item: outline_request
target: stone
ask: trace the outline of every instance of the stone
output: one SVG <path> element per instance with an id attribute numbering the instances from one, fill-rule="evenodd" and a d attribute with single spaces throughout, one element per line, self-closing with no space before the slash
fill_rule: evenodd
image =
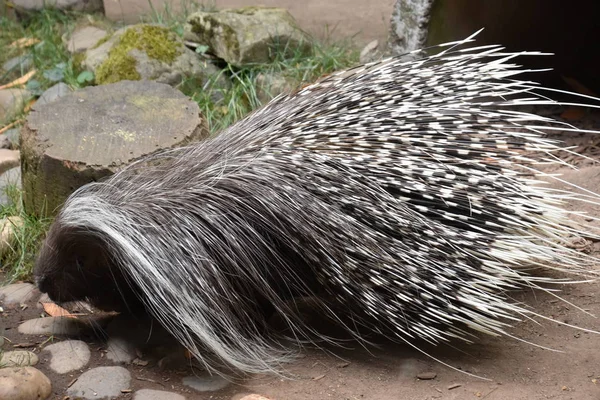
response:
<path id="1" fill-rule="evenodd" d="M 392 54 L 397 55 L 405 54 L 415 50 L 423 48 L 427 39 L 428 29 L 431 11 L 434 1 L 432 0 L 397 0 L 394 6 L 391 18 L 391 22 L 390 33 L 388 41 L 388 47 Z"/>
<path id="2" fill-rule="evenodd" d="M 21 400 L 43 400 L 48 398 L 51 394 L 52 385 L 49 379 L 40 371 L 33 367 L 15 367 L 0 369 L 0 399 Z"/>
<path id="3" fill-rule="evenodd" d="M 123 80 L 149 80 L 174 86 L 180 84 L 184 78 L 193 78 L 201 80 L 201 84 L 205 82 L 220 72 L 218 68 L 207 62 L 202 63 L 198 54 L 186 47 L 182 39 L 165 27 L 147 24 L 138 24 L 123 28 L 117 31 L 104 43 L 87 51 L 83 64 L 86 68 L 94 73 L 98 84 L 114 83 Z"/>
<path id="4" fill-rule="evenodd" d="M 10 169 L 15 168 L 13 167 L 19 166 L 20 162 L 20 151 L 16 150 L 0 149 L 0 174 L 2 174 Z"/>
<path id="5" fill-rule="evenodd" d="M 106 357 L 111 361 L 117 363 L 129 363 L 136 358 L 136 348 L 134 344 L 122 338 L 115 338 L 111 337 L 107 343 L 107 350 Z"/>
<path id="6" fill-rule="evenodd" d="M 241 66 L 258 63 L 267 63 L 274 59 L 275 51 L 284 52 L 286 56 L 298 53 L 309 53 L 312 49 L 311 42 L 309 38 L 297 25 L 294 19 L 288 11 L 282 8 L 254 7 L 222 10 L 217 12 L 196 12 L 189 16 L 184 27 L 184 39 L 191 42 L 208 46 L 208 52 L 235 66 Z"/>
<path id="7" fill-rule="evenodd" d="M 31 94 L 27 90 L 21 89 L 0 89 L 0 122 L 13 118 L 14 116 L 22 110 L 26 102 L 31 98 Z"/>
<path id="8" fill-rule="evenodd" d="M 179 91 L 167 85 L 154 82 L 124 81 L 113 84 L 89 87 L 72 92 L 42 107 L 33 106 L 21 133 L 21 160 L 24 210 L 31 215 L 51 216 L 71 193 L 83 185 L 106 177 L 132 162 L 158 151 L 176 147 L 205 138 L 209 133 L 205 119 L 201 117 L 199 106 Z"/>
<path id="9" fill-rule="evenodd" d="M 44 317 L 25 321 L 18 326 L 18 332 L 22 334 L 31 335 L 76 335 L 80 334 L 84 331 L 90 329 L 90 327 L 86 322 L 76 318 L 62 317 Z"/>
<path id="10" fill-rule="evenodd" d="M 61 82 L 54 85 L 45 91 L 35 103 L 38 107 L 52 102 L 56 100 L 61 97 L 62 97 L 71 92 L 71 88 L 66 84 Z"/>
<path id="11" fill-rule="evenodd" d="M 84 52 L 93 47 L 107 35 L 107 31 L 93 26 L 83 26 L 74 30 L 70 37 L 64 37 L 63 41 L 70 53 L 75 54 Z"/>
<path id="12" fill-rule="evenodd" d="M 265 104 L 280 94 L 293 92 L 293 83 L 282 75 L 269 73 L 259 73 L 256 77 L 255 81 L 256 87 L 256 93 L 257 97 L 262 104 Z"/>
<path id="13" fill-rule="evenodd" d="M 32 300 L 36 293 L 34 292 L 35 287 L 33 284 L 27 283 L 17 283 L 9 285 L 0 288 L 0 300 L 4 306 L 9 305 L 16 305 L 23 304 Z"/>
<path id="14" fill-rule="evenodd" d="M 20 129 L 18 128 L 13 128 L 8 130 L 3 134 L 0 136 L 7 138 L 10 144 L 9 149 L 17 150 L 19 147 L 19 143 Z"/>
<path id="15" fill-rule="evenodd" d="M 142 389 L 135 392 L 133 396 L 133 400 L 185 400 L 185 397 L 181 395 L 176 393 L 158 390 Z"/>
<path id="16" fill-rule="evenodd" d="M 102 10 L 103 6 L 102 0 L 11 0 L 15 8 L 20 11 L 37 11 L 46 8 L 51 7 L 63 10 L 70 10 L 84 12 L 93 12 Z"/>
<path id="17" fill-rule="evenodd" d="M 10 249 L 14 242 L 20 229 L 23 225 L 24 221 L 21 217 L 17 216 L 13 216 L 0 219 L 0 255 L 4 254 Z"/>
<path id="18" fill-rule="evenodd" d="M 53 371 L 59 374 L 64 374 L 81 369 L 87 365 L 90 359 L 91 353 L 88 346 L 85 342 L 77 340 L 67 340 L 46 346 L 43 350 L 51 353 L 50 367 Z"/>
<path id="19" fill-rule="evenodd" d="M 432 380 L 436 378 L 437 376 L 438 375 L 434 372 L 423 372 L 416 375 L 417 379 L 424 380 Z"/>
<path id="20" fill-rule="evenodd" d="M 29 53 L 20 56 L 14 57 L 10 59 L 2 64 L 2 69 L 7 72 L 15 70 L 18 70 L 22 72 L 28 70 L 32 67 L 33 63 L 33 56 Z"/>
<path id="21" fill-rule="evenodd" d="M 230 382 L 224 378 L 218 375 L 210 375 L 206 373 L 191 376 L 187 376 L 182 379 L 182 383 L 187 386 L 195 390 L 200 392 L 215 391 L 222 389 L 229 385 Z"/>
<path id="22" fill-rule="evenodd" d="M 131 381 L 131 375 L 129 371 L 123 367 L 113 366 L 108 367 L 99 367 L 89 370 L 82 374 L 72 386 L 67 389 L 67 395 L 74 397 L 81 397 L 85 399 L 91 399 L 112 398 L 121 395 L 121 391 L 129 388 Z"/>
<path id="23" fill-rule="evenodd" d="M 0 175 L 0 206 L 10 206 L 14 205 L 12 199 L 8 196 L 8 191 L 12 188 L 20 190 L 21 186 L 21 172 L 20 165 L 11 169 Z"/>
<path id="24" fill-rule="evenodd" d="M 16 350 L 14 351 L 8 351 L 1 354 L 0 361 L 0 368 L 13 367 L 18 367 L 35 366 L 39 361 L 38 356 L 34 353 L 29 351 L 21 350 Z"/>

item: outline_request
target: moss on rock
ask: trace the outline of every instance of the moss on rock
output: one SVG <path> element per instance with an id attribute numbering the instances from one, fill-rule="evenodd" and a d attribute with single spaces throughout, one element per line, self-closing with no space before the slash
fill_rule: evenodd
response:
<path id="1" fill-rule="evenodd" d="M 182 44 L 177 41 L 176 35 L 167 28 L 153 25 L 139 25 L 127 29 L 120 37 L 117 42 L 110 51 L 107 58 L 98 68 L 96 72 L 96 81 L 100 84 L 114 83 L 123 80 L 141 80 L 140 73 L 136 70 L 137 63 L 136 59 L 129 53 L 133 50 L 138 50 L 144 53 L 150 58 L 169 64 L 173 63 L 176 58 L 182 53 Z"/>

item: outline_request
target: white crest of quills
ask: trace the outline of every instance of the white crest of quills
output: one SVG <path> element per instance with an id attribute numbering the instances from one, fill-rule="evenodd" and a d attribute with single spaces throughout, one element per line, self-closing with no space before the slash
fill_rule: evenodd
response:
<path id="1" fill-rule="evenodd" d="M 571 151 L 546 135 L 551 132 L 583 132 L 565 122 L 525 112 L 533 105 L 581 104 L 598 109 L 598 99 L 573 93 L 573 103 L 558 103 L 551 99 L 557 91 L 517 78 L 524 70 L 513 62 L 518 56 L 542 53 L 511 53 L 496 45 L 476 46 L 473 37 L 440 46 L 437 54 L 411 53 L 409 57 L 395 57 L 332 74 L 291 94 L 282 95 L 210 139 L 156 154 L 130 165 L 105 180 L 83 186 L 68 198 L 55 220 L 40 251 L 34 273 L 37 286 L 57 302 L 86 300 L 101 309 L 146 314 L 160 322 L 207 370 L 221 374 L 282 373 L 304 343 L 337 342 L 306 321 L 296 307 L 299 298 L 312 298 L 315 312 L 336 323 L 360 342 L 367 331 L 381 334 L 424 351 L 416 343 L 470 342 L 479 334 L 497 335 L 497 340 L 514 340 L 510 327 L 525 318 L 551 319 L 511 299 L 506 292 L 517 289 L 553 291 L 557 284 L 597 279 L 598 258 L 568 246 L 572 237 L 597 237 L 589 227 L 576 224 L 565 204 L 574 200 L 598 204 L 598 194 L 572 187 L 552 188 L 548 183 L 562 178 L 541 171 L 543 165 L 566 164 L 557 153 Z M 286 324 L 285 333 L 271 327 L 268 322 L 274 315 Z M 594 332 L 593 327 L 571 327 Z M 426 354 L 440 362 L 433 351 Z"/>

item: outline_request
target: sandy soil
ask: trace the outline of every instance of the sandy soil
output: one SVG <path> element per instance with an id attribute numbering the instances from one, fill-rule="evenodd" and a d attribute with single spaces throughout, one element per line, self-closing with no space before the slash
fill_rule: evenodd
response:
<path id="1" fill-rule="evenodd" d="M 218 392 L 200 394 L 186 391 L 179 382 L 189 371 L 162 370 L 152 362 L 145 366 L 128 366 L 134 377 L 131 389 L 148 388 L 179 391 L 191 400 L 210 399 L 216 400 L 239 399 L 244 394 L 259 393 L 275 400 L 325 399 L 355 400 L 470 399 L 504 400 L 525 399 L 554 399 L 591 400 L 600 399 L 600 334 L 583 332 L 538 318 L 518 323 L 510 333 L 523 340 L 483 337 L 470 346 L 455 342 L 455 346 L 421 347 L 458 370 L 451 369 L 406 346 L 388 343 L 382 338 L 377 339 L 381 347 L 365 349 L 354 343 L 349 343 L 346 349 L 330 349 L 336 353 L 315 349 L 307 349 L 299 360 L 290 366 L 290 371 L 301 377 L 296 380 L 286 380 L 274 377 L 259 377 L 243 382 L 236 383 Z M 522 292 L 514 293 L 514 299 L 530 306 L 540 314 L 555 320 L 591 329 L 600 330 L 600 320 L 587 313 L 600 316 L 600 282 L 563 286 L 560 294 L 566 303 L 546 293 Z M 6 336 L 14 344 L 32 341 L 37 349 L 47 337 L 25 337 L 17 334 L 16 329 L 20 321 L 38 316 L 41 310 L 31 307 L 9 311 L 3 321 L 7 329 Z M 590 162 L 578 171 L 561 170 L 569 181 L 600 193 L 600 168 Z M 42 357 L 38 368 L 48 375 L 54 383 L 55 393 L 54 398 L 63 398 L 65 386 L 79 374 L 58 376 L 49 370 L 47 357 Z M 102 355 L 103 343 L 98 338 L 86 337 L 94 356 L 87 368 L 103 365 L 112 365 Z M 597 140 L 592 140 L 586 135 L 571 136 L 567 142 L 595 154 Z M 419 380 L 416 375 L 431 371 L 437 375 L 432 380 Z M 590 243 L 589 249 L 600 257 L 600 243 Z M 600 216 L 600 208 L 583 205 L 592 215 Z M 598 128 L 597 119 L 585 124 Z M 558 351 L 553 351 L 540 348 L 534 345 L 548 347 Z M 122 399 L 131 398 L 131 394 L 123 394 Z"/>

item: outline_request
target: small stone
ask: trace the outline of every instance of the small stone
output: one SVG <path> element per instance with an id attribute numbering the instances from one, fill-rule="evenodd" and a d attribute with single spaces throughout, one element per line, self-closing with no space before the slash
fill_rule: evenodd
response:
<path id="1" fill-rule="evenodd" d="M 67 94 L 71 91 L 70 87 L 66 84 L 61 82 L 56 84 L 45 91 L 36 102 L 36 107 L 42 105 L 52 102 L 63 96 Z"/>
<path id="2" fill-rule="evenodd" d="M 359 60 L 361 64 L 365 64 L 371 62 L 375 60 L 377 56 L 377 51 L 379 44 L 378 40 L 373 40 L 364 47 L 361 52 L 359 58 Z"/>
<path id="3" fill-rule="evenodd" d="M 99 367 L 91 369 L 82 374 L 73 385 L 68 388 L 67 395 L 74 397 L 81 397 L 85 399 L 92 399 L 111 398 L 119 396 L 122 390 L 126 390 L 130 387 L 131 379 L 131 374 L 127 369 L 117 366 Z"/>
<path id="4" fill-rule="evenodd" d="M 0 92 L 0 121 L 2 121 L 14 117 L 18 112 L 22 110 L 25 105 L 26 101 L 32 96 L 27 90 L 21 89 L 2 89 Z"/>
<path id="5" fill-rule="evenodd" d="M 251 395 L 247 395 L 239 399 L 240 400 L 271 400 L 270 398 L 257 394 L 249 394 Z"/>
<path id="6" fill-rule="evenodd" d="M 0 149 L 0 174 L 2 174 L 10 169 L 11 169 L 20 165 L 20 151 L 16 150 Z"/>
<path id="7" fill-rule="evenodd" d="M 171 392 L 156 390 L 146 389 L 142 389 L 135 392 L 133 396 L 133 400 L 185 400 L 185 397 L 179 394 Z"/>
<path id="8" fill-rule="evenodd" d="M 0 288 L 0 299 L 3 305 L 16 305 L 25 303 L 31 300 L 35 294 L 34 290 L 35 286 L 29 283 L 17 283 L 9 285 Z"/>
<path id="9" fill-rule="evenodd" d="M 88 364 L 91 354 L 88 346 L 85 342 L 77 340 L 68 340 L 61 342 L 52 344 L 44 348 L 44 350 L 51 353 L 50 369 L 59 374 L 63 374 L 81 369 Z"/>
<path id="10" fill-rule="evenodd" d="M 15 350 L 2 353 L 0 360 L 0 368 L 13 367 L 18 367 L 33 366 L 37 364 L 39 360 L 37 355 L 33 352 L 22 350 Z"/>
<path id="11" fill-rule="evenodd" d="M 434 372 L 422 372 L 424 373 L 419 373 L 417 376 L 418 379 L 423 380 L 431 380 L 436 378 L 437 374 Z"/>
<path id="12" fill-rule="evenodd" d="M 51 381 L 41 372 L 33 367 L 14 367 L 0 369 L 0 399 L 23 400 L 42 400 L 48 398 L 51 393 Z"/>
<path id="13" fill-rule="evenodd" d="M 33 335 L 74 335 L 79 334 L 84 330 L 88 329 L 90 327 L 85 322 L 75 318 L 61 317 L 46 317 L 44 318 L 38 318 L 26 321 L 19 325 L 18 332 L 22 334 Z"/>
<path id="14" fill-rule="evenodd" d="M 134 344 L 122 338 L 116 337 L 118 338 L 109 338 L 107 345 L 107 354 L 106 352 L 107 359 L 116 363 L 129 363 L 133 361 L 136 357 L 136 349 Z"/>
<path id="15" fill-rule="evenodd" d="M 226 379 L 220 376 L 216 375 L 212 376 L 207 374 L 203 374 L 199 375 L 189 376 L 183 378 L 182 381 L 183 384 L 196 390 L 201 392 L 212 391 L 216 391 L 225 387 L 230 383 Z"/>
<path id="16" fill-rule="evenodd" d="M 84 52 L 93 47 L 102 39 L 107 35 L 107 31 L 93 26 L 84 26 L 74 31 L 68 39 L 64 38 L 65 45 L 66 45 L 69 52 L 74 54 Z"/>
<path id="17" fill-rule="evenodd" d="M 24 55 L 18 56 L 10 59 L 2 64 L 2 69 L 7 72 L 14 70 L 27 71 L 33 64 L 33 58 L 31 54 L 26 54 Z"/>

